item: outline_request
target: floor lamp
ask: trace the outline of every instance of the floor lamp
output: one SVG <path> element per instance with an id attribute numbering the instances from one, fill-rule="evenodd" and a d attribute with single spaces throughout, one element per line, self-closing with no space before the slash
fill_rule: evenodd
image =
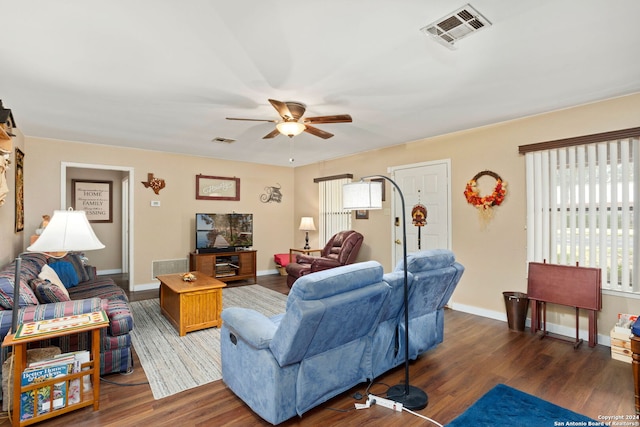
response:
<path id="1" fill-rule="evenodd" d="M 12 333 L 17 332 L 20 288 L 21 277 L 20 272 L 22 260 L 21 256 L 29 252 L 54 253 L 53 257 L 60 257 L 71 251 L 80 251 L 101 249 L 105 247 L 97 237 L 91 227 L 84 211 L 70 210 L 57 210 L 42 233 L 34 243 L 27 248 L 27 252 L 20 253 L 16 258 L 15 263 L 14 286 L 14 296 L 12 318 Z"/>
<path id="2" fill-rule="evenodd" d="M 403 247 L 404 298 L 405 346 L 405 383 L 390 387 L 387 393 L 389 399 L 402 403 L 405 408 L 417 410 L 426 407 L 428 403 L 428 395 L 422 390 L 409 384 L 409 325 L 408 302 L 408 283 L 407 260 L 406 225 L 405 203 L 403 193 L 394 180 L 382 175 L 363 176 L 359 182 L 344 184 L 343 189 L 343 208 L 351 210 L 373 210 L 382 208 L 382 188 L 383 182 L 377 181 L 364 181 L 364 179 L 381 178 L 390 182 L 395 188 L 400 198 L 402 207 Z"/>

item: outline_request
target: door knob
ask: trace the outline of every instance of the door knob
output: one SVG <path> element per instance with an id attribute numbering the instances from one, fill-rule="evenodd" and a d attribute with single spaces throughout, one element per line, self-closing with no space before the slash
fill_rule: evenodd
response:
<path id="1" fill-rule="evenodd" d="M 400 239 L 396 239 L 395 242 L 396 244 L 400 245 L 402 243 Z"/>

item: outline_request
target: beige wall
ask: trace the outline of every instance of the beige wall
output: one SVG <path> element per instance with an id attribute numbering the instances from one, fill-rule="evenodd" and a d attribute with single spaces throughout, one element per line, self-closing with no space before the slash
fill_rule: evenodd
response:
<path id="1" fill-rule="evenodd" d="M 13 151 L 10 157 L 10 165 L 6 172 L 7 184 L 10 192 L 6 195 L 5 202 L 0 208 L 0 266 L 3 266 L 13 260 L 23 249 L 23 241 L 21 237 L 23 233 L 15 233 L 15 148 L 20 148 L 24 153 L 24 138 L 19 129 L 14 129 L 16 137 L 12 138 L 13 142 Z"/>
<path id="2" fill-rule="evenodd" d="M 518 145 L 640 126 L 640 93 L 621 98 L 441 136 L 298 168 L 295 169 L 296 201 L 305 199 L 305 212 L 309 211 L 311 203 L 317 210 L 317 185 L 313 183 L 313 178 L 351 172 L 355 179 L 370 174 L 387 174 L 388 167 L 445 159 L 451 159 L 452 205 L 452 248 L 458 259 L 467 269 L 453 297 L 454 307 L 497 318 L 506 318 L 502 291 L 526 291 L 525 179 L 524 156 L 518 155 Z M 495 217 L 486 227 L 482 227 L 475 209 L 466 202 L 463 193 L 466 182 L 478 172 L 486 169 L 497 172 L 508 184 L 508 195 L 503 205 L 495 209 Z M 387 272 L 391 267 L 391 231 L 389 214 L 382 211 L 371 211 L 369 220 L 352 220 L 353 227 L 365 235 L 361 259 L 376 259 L 383 263 Z M 599 316 L 601 334 L 606 335 L 614 322 L 618 312 L 640 313 L 640 300 L 605 295 L 603 309 Z M 549 311 L 548 321 L 574 329 L 573 311 L 557 307 Z M 294 218 L 303 215 L 301 204 L 296 203 Z M 581 327 L 586 330 L 586 319 L 583 315 Z M 391 207 L 388 196 L 384 207 Z"/>
<path id="3" fill-rule="evenodd" d="M 133 168 L 134 207 L 133 244 L 133 286 L 154 283 L 151 268 L 153 261 L 186 258 L 195 246 L 194 218 L 196 212 L 234 212 L 254 214 L 254 249 L 258 250 L 257 267 L 259 272 L 276 272 L 272 254 L 287 252 L 293 240 L 293 170 L 289 168 L 228 161 L 132 149 L 27 137 L 25 143 L 25 151 L 29 157 L 25 167 L 25 206 L 26 214 L 24 240 L 38 227 L 42 214 L 60 208 L 60 175 L 62 162 Z M 240 178 L 241 201 L 207 201 L 195 199 L 195 176 L 198 174 Z M 96 232 L 106 245 L 106 249 L 88 254 L 92 263 L 106 270 L 119 268 L 120 231 L 106 224 L 93 224 Z M 282 185 L 282 203 L 261 203 L 258 197 L 265 192 L 265 186 Z M 141 182 L 146 181 L 148 173 L 154 173 L 155 177 L 165 179 L 166 187 L 157 195 L 150 189 L 143 186 Z M 71 173 L 75 177 L 79 173 L 99 179 L 118 179 L 114 172 L 84 171 Z M 161 207 L 150 207 L 151 200 L 161 201 Z M 114 188 L 120 184 L 114 181 Z"/>
<path id="4" fill-rule="evenodd" d="M 640 126 L 640 93 L 629 96 L 508 122 L 422 140 L 293 169 L 129 149 L 35 138 L 16 138 L 18 145 L 23 144 L 25 153 L 25 233 L 13 234 L 13 194 L 0 209 L 0 236 L 3 242 L 10 241 L 12 246 L 0 245 L 0 261 L 6 263 L 23 247 L 40 220 L 41 213 L 60 208 L 60 163 L 65 162 L 126 166 L 134 169 L 134 284 L 151 283 L 151 261 L 185 257 L 194 247 L 193 214 L 201 211 L 254 212 L 258 271 L 274 270 L 272 255 L 303 244 L 304 234 L 296 229 L 301 216 L 313 216 L 317 222 L 317 186 L 312 178 L 348 173 L 360 176 L 386 173 L 389 167 L 445 159 L 451 159 L 453 251 L 467 270 L 453 297 L 454 307 L 497 318 L 504 317 L 503 290 L 526 291 L 526 264 L 524 158 L 518 154 L 517 146 L 524 144 Z M 504 204 L 496 209 L 495 218 L 484 228 L 480 225 L 476 210 L 467 204 L 462 194 L 466 182 L 484 168 L 498 172 L 508 183 L 509 192 Z M 380 260 L 388 271 L 391 267 L 391 230 L 388 210 L 370 211 L 369 220 L 353 220 L 354 227 L 365 235 L 365 242 L 359 258 Z M 194 196 L 195 176 L 199 173 L 222 176 L 238 176 L 241 180 L 241 202 L 196 201 Z M 606 335 L 618 312 L 640 313 L 640 300 L 604 295 L 604 308 L 599 316 L 601 335 Z M 265 186 L 282 184 L 283 203 L 261 204 L 258 199 Z M 548 320 L 570 331 L 573 326 L 572 311 L 554 307 Z M 167 186 L 158 196 L 140 184 L 149 172 L 167 180 Z M 316 233 L 310 232 L 312 247 L 321 246 Z M 161 200 L 161 208 L 150 208 L 150 200 Z M 388 195 L 385 207 L 389 207 L 392 194 Z M 580 327 L 587 328 L 584 316 Z"/>

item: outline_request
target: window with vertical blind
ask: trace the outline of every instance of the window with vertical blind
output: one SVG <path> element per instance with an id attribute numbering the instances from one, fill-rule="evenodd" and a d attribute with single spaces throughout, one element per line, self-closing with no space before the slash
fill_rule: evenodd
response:
<path id="1" fill-rule="evenodd" d="M 313 179 L 319 185 L 319 223 L 318 227 L 319 235 L 319 241 L 321 246 L 331 238 L 335 234 L 340 231 L 351 229 L 351 211 L 346 211 L 343 209 L 342 196 L 342 186 L 347 183 L 351 182 L 353 175 L 348 174 Z"/>
<path id="2" fill-rule="evenodd" d="M 636 182 L 640 177 L 639 146 L 640 127 L 625 130 L 530 145 L 520 147 L 520 152 L 525 154 L 527 205 L 527 261 L 533 261 L 601 268 L 603 289 L 633 293 L 640 293 L 640 278 L 637 271 L 639 248 L 635 225 L 639 223 L 638 210 L 634 210 L 634 200 L 638 200 L 639 187 Z"/>

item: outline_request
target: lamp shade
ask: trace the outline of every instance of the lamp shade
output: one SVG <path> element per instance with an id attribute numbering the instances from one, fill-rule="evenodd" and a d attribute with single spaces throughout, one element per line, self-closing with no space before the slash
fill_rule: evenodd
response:
<path id="1" fill-rule="evenodd" d="M 28 251 L 43 252 L 63 252 L 101 249 L 105 247 L 96 236 L 88 220 L 84 211 L 76 211 L 71 210 L 56 210 L 49 223 L 39 237 L 32 245 L 27 248 Z"/>
<path id="2" fill-rule="evenodd" d="M 300 223 L 299 230 L 306 231 L 315 231 L 316 229 L 314 223 L 313 217 L 302 217 Z"/>
<path id="3" fill-rule="evenodd" d="M 285 122 L 277 123 L 276 127 L 279 132 L 290 137 L 296 136 L 303 132 L 307 128 L 304 124 L 294 121 Z"/>
<path id="4" fill-rule="evenodd" d="M 343 209 L 350 210 L 373 210 L 382 208 L 382 182 L 376 181 L 360 181 L 343 185 Z"/>

